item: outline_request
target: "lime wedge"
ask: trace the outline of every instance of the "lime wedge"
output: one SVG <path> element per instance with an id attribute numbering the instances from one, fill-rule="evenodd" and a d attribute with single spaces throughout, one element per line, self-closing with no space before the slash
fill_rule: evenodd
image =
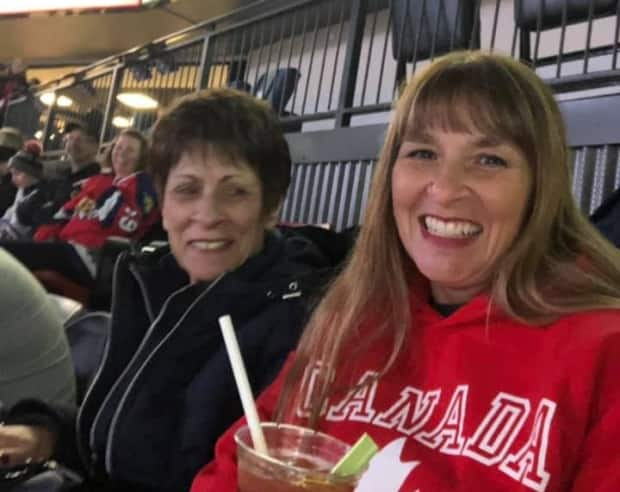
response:
<path id="1" fill-rule="evenodd" d="M 341 476 L 355 475 L 364 469 L 368 464 L 370 460 L 377 452 L 379 448 L 372 438 L 365 432 L 351 448 L 331 470 L 331 474 Z"/>

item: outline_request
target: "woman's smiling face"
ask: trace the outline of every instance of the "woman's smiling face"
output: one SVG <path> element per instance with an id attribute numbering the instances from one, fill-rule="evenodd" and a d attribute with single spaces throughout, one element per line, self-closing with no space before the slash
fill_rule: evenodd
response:
<path id="1" fill-rule="evenodd" d="M 141 148 L 142 145 L 140 140 L 129 135 L 121 135 L 116 142 L 112 151 L 112 165 L 115 175 L 121 177 L 126 177 L 136 172 L 140 158 Z"/>
<path id="2" fill-rule="evenodd" d="M 257 174 L 244 162 L 232 162 L 231 158 L 210 146 L 194 146 L 189 151 L 182 154 L 178 162 L 171 170 L 164 188 L 162 211 L 163 223 L 168 235 L 172 252 L 180 265 L 188 274 L 192 283 L 212 280 L 221 274 L 239 266 L 262 249 L 269 220 L 263 209 L 262 186 Z"/>
<path id="3" fill-rule="evenodd" d="M 393 210 L 400 240 L 419 271 L 430 280 L 433 297 L 437 302 L 455 304 L 464 303 L 487 288 L 491 275 L 499 260 L 510 247 L 519 232 L 527 206 L 532 184 L 531 170 L 523 154 L 515 145 L 473 131 L 468 133 L 433 128 L 429 128 L 421 132 L 409 132 L 401 145 L 392 173 Z"/>

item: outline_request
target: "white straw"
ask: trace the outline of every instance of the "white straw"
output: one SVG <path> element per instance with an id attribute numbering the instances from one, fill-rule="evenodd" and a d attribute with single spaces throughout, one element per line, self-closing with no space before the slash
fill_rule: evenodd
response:
<path id="1" fill-rule="evenodd" d="M 239 393 L 255 451 L 266 456 L 268 455 L 267 447 L 258 416 L 256 407 L 251 390 L 236 336 L 234 330 L 230 315 L 224 315 L 218 319 L 228 354 Z"/>

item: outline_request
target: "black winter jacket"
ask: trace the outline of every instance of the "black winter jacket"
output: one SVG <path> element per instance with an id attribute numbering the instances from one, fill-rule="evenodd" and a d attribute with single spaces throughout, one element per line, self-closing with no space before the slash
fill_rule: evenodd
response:
<path id="1" fill-rule="evenodd" d="M 231 314 L 253 391 L 257 395 L 276 376 L 287 355 L 296 345 L 308 313 L 307 305 L 326 265 L 325 259 L 306 238 L 269 235 L 263 252 L 233 271 L 225 274 L 210 284 L 189 285 L 187 276 L 177 265 L 172 255 L 156 253 L 147 257 L 121 256 L 115 270 L 111 328 L 102 363 L 77 417 L 77 441 L 82 460 L 102 490 L 186 491 L 199 468 L 211 459 L 216 439 L 243 413 L 217 319 L 224 314 Z M 65 414 L 63 440 L 59 443 L 60 459 L 71 463 L 66 451 L 75 450 L 75 439 L 70 436 L 70 417 Z M 23 405 L 21 412 L 37 412 L 36 408 Z"/>
<path id="2" fill-rule="evenodd" d="M 15 186 L 12 182 L 11 174 L 9 172 L 3 176 L 0 176 L 0 216 L 4 215 L 5 211 L 13 204 L 17 190 Z"/>
<path id="3" fill-rule="evenodd" d="M 617 247 L 620 247 L 620 187 L 606 198 L 590 217 L 592 222 L 605 237 Z"/>

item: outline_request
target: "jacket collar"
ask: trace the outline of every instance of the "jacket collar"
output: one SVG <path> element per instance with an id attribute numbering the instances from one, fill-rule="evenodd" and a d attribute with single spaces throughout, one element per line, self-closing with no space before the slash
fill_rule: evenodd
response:
<path id="1" fill-rule="evenodd" d="M 260 253 L 252 257 L 235 270 L 227 273 L 220 285 L 221 289 L 240 291 L 244 290 L 253 291 L 259 287 L 269 291 L 281 279 L 287 279 L 287 288 L 291 277 L 308 269 L 307 264 L 313 265 L 313 260 L 318 261 L 315 256 L 321 257 L 310 243 L 292 242 L 282 237 L 279 233 L 268 232 L 265 239 L 265 244 Z M 127 255 L 124 266 L 119 265 L 119 270 L 125 271 L 130 270 L 141 286 L 141 290 L 151 306 L 161 306 L 170 295 L 189 285 L 189 276 L 179 265 L 167 245 L 147 254 Z M 199 282 L 194 286 L 187 288 L 187 292 L 202 292 L 206 286 L 207 282 Z M 124 281 L 119 279 L 119 284 Z"/>

